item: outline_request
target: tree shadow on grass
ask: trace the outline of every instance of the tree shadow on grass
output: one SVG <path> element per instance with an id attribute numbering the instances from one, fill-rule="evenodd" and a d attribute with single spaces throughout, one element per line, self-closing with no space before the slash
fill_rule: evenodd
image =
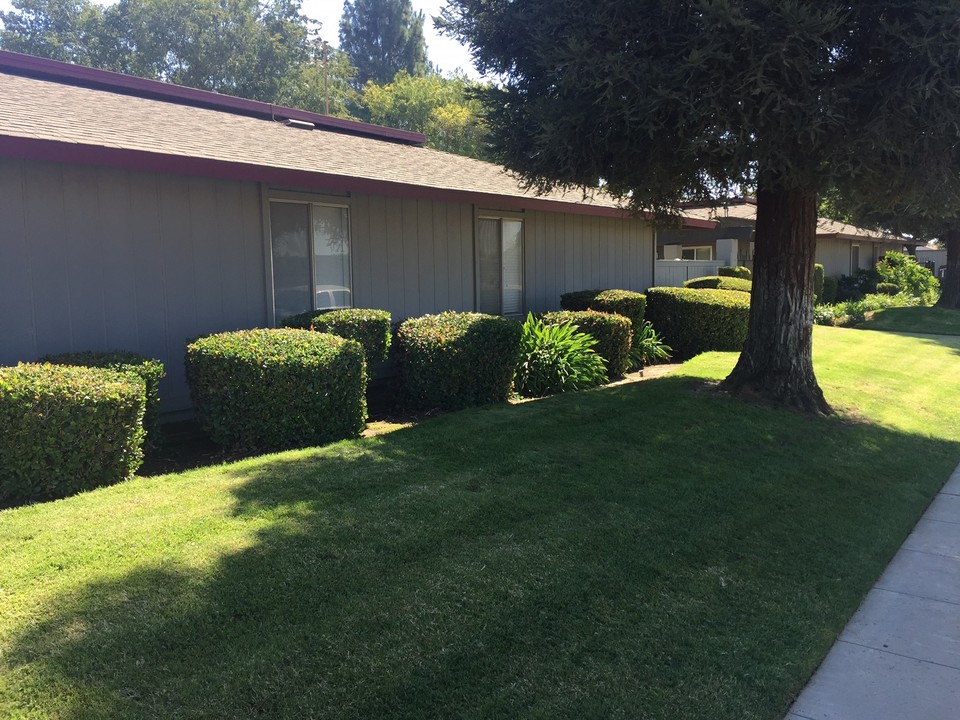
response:
<path id="1" fill-rule="evenodd" d="M 250 461 L 221 469 L 237 479 L 232 520 L 259 524 L 252 546 L 223 552 L 208 571 L 176 565 L 133 566 L 119 578 L 65 590 L 11 644 L 1 659 L 16 708 L 55 708 L 62 717 L 187 717 L 374 718 L 522 717 L 779 718 L 960 456 L 959 444 L 831 419 L 811 419 L 740 404 L 719 395 L 689 392 L 691 378 L 669 378 L 511 407 L 493 407 L 452 415 L 364 442 Z"/>

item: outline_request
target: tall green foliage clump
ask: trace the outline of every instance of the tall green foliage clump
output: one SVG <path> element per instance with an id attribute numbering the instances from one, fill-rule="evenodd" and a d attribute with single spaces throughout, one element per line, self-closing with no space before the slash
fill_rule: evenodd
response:
<path id="1" fill-rule="evenodd" d="M 579 332 L 577 326 L 570 322 L 565 322 L 554 325 L 545 324 L 530 313 L 523 326 L 520 358 L 515 375 L 514 386 L 517 392 L 526 397 L 539 397 L 562 392 L 575 391 L 597 386 L 607 381 L 606 362 L 594 349 L 598 340 L 584 332 Z"/>
<path id="2" fill-rule="evenodd" d="M 876 270 L 883 283 L 890 284 L 897 286 L 901 292 L 930 304 L 936 301 L 939 294 L 939 282 L 932 274 L 929 269 L 920 265 L 914 257 L 897 252 L 888 252 L 876 265 Z"/>
<path id="3" fill-rule="evenodd" d="M 361 87 L 369 81 L 380 84 L 389 83 L 399 71 L 404 70 L 413 75 L 424 75 L 428 69 L 425 39 L 423 33 L 424 13 L 414 11 L 410 0 L 346 0 L 339 30 L 340 46 L 350 57 L 358 71 L 356 79 L 357 86 Z"/>

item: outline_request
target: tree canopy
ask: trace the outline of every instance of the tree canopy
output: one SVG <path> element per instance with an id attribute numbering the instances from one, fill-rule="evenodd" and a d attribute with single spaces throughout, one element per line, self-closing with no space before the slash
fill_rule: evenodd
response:
<path id="1" fill-rule="evenodd" d="M 932 156 L 946 138 L 956 142 L 960 100 L 953 78 L 960 49 L 960 5 L 936 0 L 842 2 L 838 0 L 638 0 L 634 2 L 561 0 L 453 0 L 441 16 L 445 30 L 470 43 L 477 68 L 500 75 L 502 83 L 484 93 L 495 157 L 540 190 L 560 185 L 604 186 L 636 210 L 670 210 L 685 200 L 716 200 L 736 188 L 756 188 L 758 203 L 754 290 L 748 338 L 738 365 L 723 386 L 809 411 L 829 412 L 813 373 L 811 348 L 812 292 L 817 192 L 838 182 L 869 184 L 884 179 L 896 187 L 911 167 L 941 162 Z M 932 96 L 938 112 L 928 112 Z"/>
<path id="2" fill-rule="evenodd" d="M 351 58 L 358 71 L 356 79 L 357 86 L 361 87 L 370 80 L 381 85 L 390 82 L 401 69 L 412 75 L 424 75 L 428 69 L 426 46 L 423 33 L 424 13 L 414 11 L 410 0 L 345 0 L 340 25 L 340 46 Z"/>
<path id="3" fill-rule="evenodd" d="M 480 103 L 473 93 L 478 87 L 463 77 L 455 76 L 445 78 L 433 73 L 422 76 L 412 76 L 401 70 L 391 82 L 384 85 L 368 83 L 364 89 L 360 101 L 371 122 L 424 133 L 429 147 L 482 159 L 486 156 L 486 127 L 480 117 Z"/>
<path id="4" fill-rule="evenodd" d="M 86 0 L 13 0 L 13 11 L 0 14 L 4 27 L 0 34 L 0 45 L 7 49 L 259 100 L 275 102 L 285 81 L 308 57 L 308 30 L 298 0 L 148 0 L 123 0 L 104 9 Z"/>

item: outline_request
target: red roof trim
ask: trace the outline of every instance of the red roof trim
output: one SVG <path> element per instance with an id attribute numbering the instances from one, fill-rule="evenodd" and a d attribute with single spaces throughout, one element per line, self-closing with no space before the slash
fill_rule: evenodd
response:
<path id="1" fill-rule="evenodd" d="M 355 121 L 341 119 L 297 109 L 173 84 L 9 51 L 0 50 L 0 70 L 125 94 L 269 119 L 287 118 L 309 122 L 321 128 L 413 145 L 422 145 L 427 140 L 423 134 Z"/>

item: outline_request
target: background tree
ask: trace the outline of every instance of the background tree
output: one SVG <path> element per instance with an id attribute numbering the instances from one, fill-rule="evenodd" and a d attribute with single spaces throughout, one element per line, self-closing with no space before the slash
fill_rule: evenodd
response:
<path id="1" fill-rule="evenodd" d="M 837 0 L 725 0 L 638 0 L 629 4 L 611 0 L 583 3 L 578 0 L 452 0 L 440 19 L 445 30 L 470 43 L 478 70 L 499 74 L 503 84 L 484 93 L 496 157 L 541 191 L 560 185 L 604 187 L 637 210 L 670 210 L 683 200 L 716 200 L 737 187 L 755 187 L 758 201 L 753 290 L 748 337 L 736 367 L 722 385 L 729 391 L 752 394 L 809 412 L 829 412 L 812 366 L 812 289 L 818 192 L 838 179 L 897 177 L 905 167 L 923 164 L 939 143 L 915 143 L 918 133 L 927 139 L 956 138 L 960 96 L 950 82 L 960 48 L 959 6 L 937 0 L 841 2 Z M 930 93 L 939 93 L 944 114 L 924 111 Z"/>
<path id="2" fill-rule="evenodd" d="M 75 4 L 57 0 L 14 0 L 14 11 L 0 14 L 4 27 L 0 40 L 3 48 L 259 100 L 275 102 L 286 79 L 309 58 L 307 20 L 300 13 L 299 0 L 269 0 L 261 4 L 256 0 L 125 0 L 104 9 L 83 0 Z"/>
<path id="3" fill-rule="evenodd" d="M 312 45 L 309 61 L 298 66 L 284 82 L 278 101 L 282 104 L 348 119 L 354 118 L 360 102 L 360 95 L 354 87 L 357 71 L 345 52 L 320 41 Z"/>
<path id="4" fill-rule="evenodd" d="M 368 83 L 363 90 L 361 101 L 370 122 L 425 133 L 428 147 L 477 158 L 484 158 L 486 151 L 486 127 L 480 117 L 480 100 L 471 92 L 477 87 L 463 76 L 442 77 L 438 75 L 412 76 L 405 71 L 399 71 L 391 82 L 384 85 Z"/>
<path id="5" fill-rule="evenodd" d="M 103 8 L 86 0 L 13 0 L 12 5 L 14 9 L 8 12 L 0 12 L 0 21 L 4 25 L 0 32 L 0 46 L 4 49 L 62 61 L 102 67 L 104 60 L 117 45 L 117 40 L 110 32 L 110 26 L 105 22 Z"/>
<path id="6" fill-rule="evenodd" d="M 404 70 L 412 75 L 424 75 L 428 69 L 426 46 L 423 33 L 424 14 L 414 11 L 410 0 L 345 0 L 340 25 L 340 48 L 347 53 L 358 70 L 356 81 L 358 89 L 370 81 L 381 84 L 389 83 L 399 71 Z"/>

